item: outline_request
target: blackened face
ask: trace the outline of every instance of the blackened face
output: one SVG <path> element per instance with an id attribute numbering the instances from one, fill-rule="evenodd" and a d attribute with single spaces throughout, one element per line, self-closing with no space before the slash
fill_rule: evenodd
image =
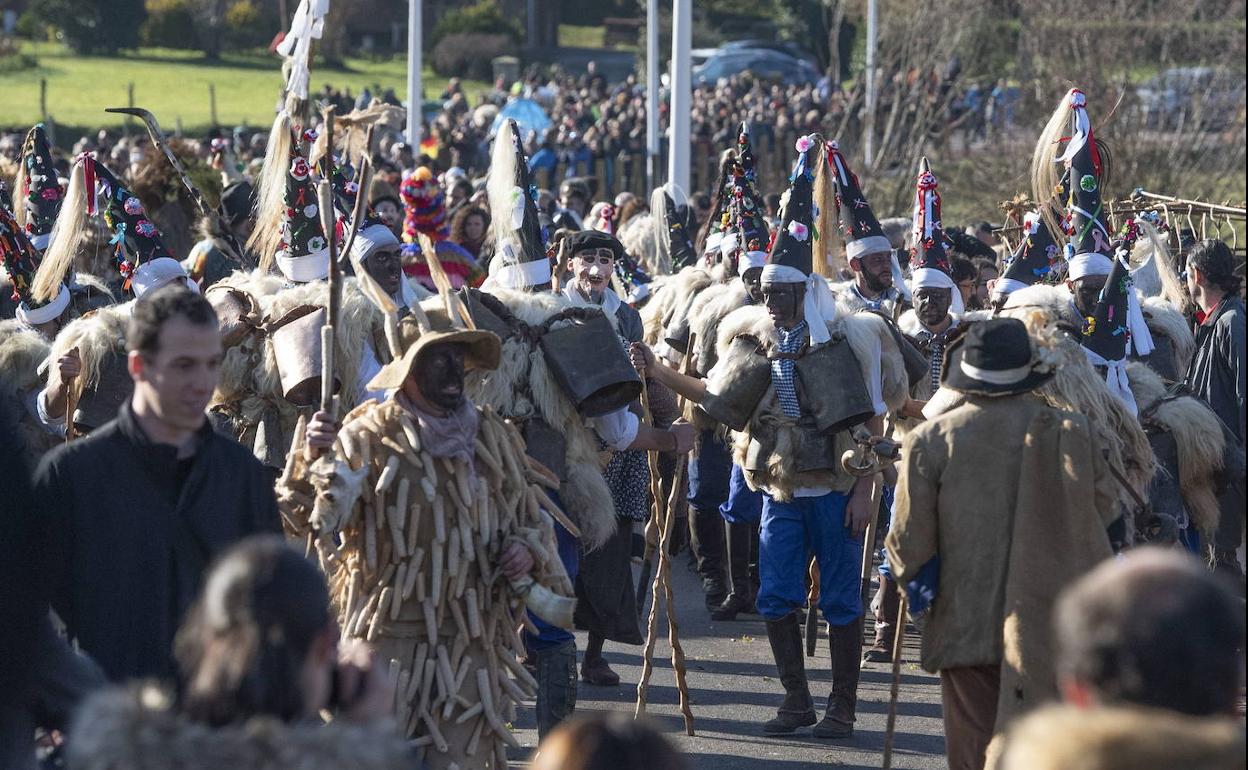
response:
<path id="1" fill-rule="evenodd" d="M 402 260 L 399 246 L 394 245 L 381 248 L 366 257 L 364 261 L 365 268 L 368 273 L 381 287 L 389 296 L 396 296 L 401 286 L 401 276 Z"/>
<path id="2" fill-rule="evenodd" d="M 449 412 L 457 409 L 464 403 L 465 357 L 464 345 L 449 343 L 433 345 L 418 356 L 408 382 L 414 381 L 415 386 L 424 400 L 438 408 Z"/>
<path id="3" fill-rule="evenodd" d="M 776 283 L 762 285 L 763 301 L 773 322 L 779 327 L 788 328 L 799 322 L 802 318 L 802 307 L 805 291 L 805 285 L 798 283 Z"/>
<path id="4" fill-rule="evenodd" d="M 750 267 L 742 274 L 742 279 L 745 285 L 751 302 L 757 304 L 763 302 L 763 295 L 761 281 L 762 267 Z"/>
<path id="5" fill-rule="evenodd" d="M 916 309 L 916 313 L 923 324 L 928 327 L 934 327 L 940 325 L 947 317 L 951 302 L 952 290 L 947 288 L 923 287 L 914 291 L 914 298 Z"/>
<path id="6" fill-rule="evenodd" d="M 1071 282 L 1076 306 L 1080 313 L 1085 317 L 1093 315 L 1098 300 L 1107 280 L 1108 276 L 1104 275 L 1088 275 Z"/>

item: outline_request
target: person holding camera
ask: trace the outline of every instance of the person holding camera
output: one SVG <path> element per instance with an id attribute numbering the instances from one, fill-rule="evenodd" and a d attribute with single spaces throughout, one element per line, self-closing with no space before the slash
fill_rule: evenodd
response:
<path id="1" fill-rule="evenodd" d="M 150 682 L 105 690 L 87 699 L 70 732 L 65 764 L 73 770 L 102 770 L 120 767 L 247 768 L 254 770 L 289 767 L 376 770 L 417 766 L 415 756 L 390 721 L 395 685 L 364 644 L 341 645 L 339 627 L 331 614 L 328 587 L 321 571 L 277 535 L 258 535 L 245 539 L 226 552 L 208 574 L 203 590 L 177 634 L 175 654 L 178 666 L 176 689 L 168 690 Z M 328 725 L 320 718 L 327 710 L 335 716 Z"/>

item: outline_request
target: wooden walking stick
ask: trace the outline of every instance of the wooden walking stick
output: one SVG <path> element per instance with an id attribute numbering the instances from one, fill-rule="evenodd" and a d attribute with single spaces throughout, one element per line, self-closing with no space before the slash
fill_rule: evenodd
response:
<path id="1" fill-rule="evenodd" d="M 651 589 L 652 601 L 643 656 L 643 671 L 638 684 L 635 719 L 645 713 L 647 688 L 653 668 L 653 654 L 656 636 L 660 589 L 666 604 L 666 611 L 669 628 L 669 642 L 672 648 L 672 664 L 676 679 L 680 706 L 687 736 L 694 736 L 694 722 L 689 700 L 683 649 L 679 641 L 673 594 L 670 584 L 670 546 L 675 518 L 675 511 L 684 482 L 685 464 L 678 462 L 666 506 L 661 506 L 657 476 L 657 451 L 651 459 L 652 490 L 655 494 L 652 515 L 658 522 L 661 534 L 658 550 L 658 562 Z M 648 396 L 643 386 L 643 406 L 647 422 L 651 424 Z M 690 357 L 685 357 L 685 373 L 689 374 L 691 366 Z M 696 335 L 690 335 L 689 348 L 693 349 Z"/>
<path id="2" fill-rule="evenodd" d="M 904 587 L 898 582 L 898 589 L 900 596 L 896 631 L 892 653 L 892 665 L 890 695 L 883 749 L 882 770 L 891 770 L 893 743 L 895 733 L 900 681 L 900 669 L 907 613 L 908 598 Z"/>
<path id="3" fill-rule="evenodd" d="M 810 581 L 810 587 L 808 591 L 807 612 L 805 620 L 805 640 L 807 657 L 815 657 L 817 652 L 819 623 L 818 618 L 819 614 L 818 607 L 820 593 L 819 584 L 820 573 L 817 561 L 813 556 L 808 566 L 808 574 Z"/>
<path id="4" fill-rule="evenodd" d="M 337 259 L 336 220 L 331 181 L 332 164 L 333 106 L 324 111 L 325 129 L 330 138 L 331 146 L 324 159 L 317 189 L 319 215 L 328 246 L 329 269 L 327 276 L 328 297 L 326 321 L 321 330 L 321 390 L 320 409 L 336 416 L 334 397 L 334 375 L 335 329 L 338 324 L 341 301 L 341 273 Z"/>

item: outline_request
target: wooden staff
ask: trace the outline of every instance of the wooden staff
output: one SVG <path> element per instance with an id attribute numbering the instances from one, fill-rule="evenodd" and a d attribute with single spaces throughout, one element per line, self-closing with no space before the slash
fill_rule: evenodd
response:
<path id="1" fill-rule="evenodd" d="M 818 637 L 818 607 L 820 592 L 819 585 L 820 573 L 817 560 L 812 557 L 808 566 L 808 574 L 810 582 L 810 587 L 808 591 L 807 610 L 805 621 L 805 640 L 807 657 L 815 657 L 817 651 Z"/>
<path id="2" fill-rule="evenodd" d="M 694 722 L 688 695 L 684 653 L 679 641 L 673 594 L 670 583 L 670 546 L 675 518 L 675 510 L 684 482 L 685 463 L 678 462 L 665 508 L 660 507 L 657 493 L 651 515 L 658 520 L 661 532 L 658 553 L 658 563 L 652 586 L 652 603 L 648 621 L 642 676 L 638 684 L 635 719 L 645 713 L 647 688 L 653 668 L 653 653 L 656 636 L 658 605 L 661 589 L 667 604 L 666 609 L 669 626 L 669 642 L 672 648 L 672 665 L 675 673 L 680 705 L 687 736 L 694 736 Z M 651 453 L 652 491 L 657 491 L 657 453 Z M 648 396 L 643 383 L 643 408 L 647 424 L 651 424 Z M 685 374 L 690 375 L 692 366 L 691 356 L 686 356 L 684 366 Z M 696 335 L 690 334 L 689 349 L 694 349 Z"/>
<path id="3" fill-rule="evenodd" d="M 334 107 L 330 106 L 323 112 L 329 147 L 322 160 L 321 179 L 317 188 L 320 219 L 329 250 L 329 268 L 327 276 L 328 297 L 326 321 L 321 330 L 321 410 L 334 414 L 334 373 L 335 329 L 339 320 L 341 300 L 341 272 L 338 265 L 337 256 L 336 221 L 332 187 L 330 180 L 333 171 L 332 144 Z"/>
<path id="4" fill-rule="evenodd" d="M 908 598 L 904 587 L 898 582 L 899 605 L 892 656 L 892 664 L 890 696 L 884 741 L 882 764 L 883 770 L 891 770 L 893 743 L 895 733 L 900 681 L 900 668 L 906 623 Z"/>

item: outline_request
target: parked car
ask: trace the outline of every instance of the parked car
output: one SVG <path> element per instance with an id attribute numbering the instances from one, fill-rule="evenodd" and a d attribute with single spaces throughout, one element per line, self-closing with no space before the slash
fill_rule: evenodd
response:
<path id="1" fill-rule="evenodd" d="M 786 54 L 766 49 L 721 49 L 721 51 L 693 69 L 692 73 L 694 85 L 712 85 L 721 79 L 740 75 L 748 72 L 763 79 L 778 81 L 787 85 L 815 83 L 821 78 L 818 70 L 809 62 L 791 57 Z"/>
<path id="2" fill-rule="evenodd" d="M 818 70 L 818 62 L 812 54 L 802 48 L 798 44 L 791 41 L 780 41 L 761 39 L 745 39 L 722 43 L 721 49 L 726 51 L 750 49 L 774 51 L 809 63 Z"/>
<path id="3" fill-rule="evenodd" d="M 1194 121 L 1201 127 L 1208 130 L 1221 130 L 1235 119 L 1245 102 L 1245 88 L 1242 76 L 1236 78 L 1230 71 L 1211 67 L 1182 67 L 1164 70 L 1136 88 L 1136 96 L 1147 126 L 1159 130 L 1171 130 Z"/>

